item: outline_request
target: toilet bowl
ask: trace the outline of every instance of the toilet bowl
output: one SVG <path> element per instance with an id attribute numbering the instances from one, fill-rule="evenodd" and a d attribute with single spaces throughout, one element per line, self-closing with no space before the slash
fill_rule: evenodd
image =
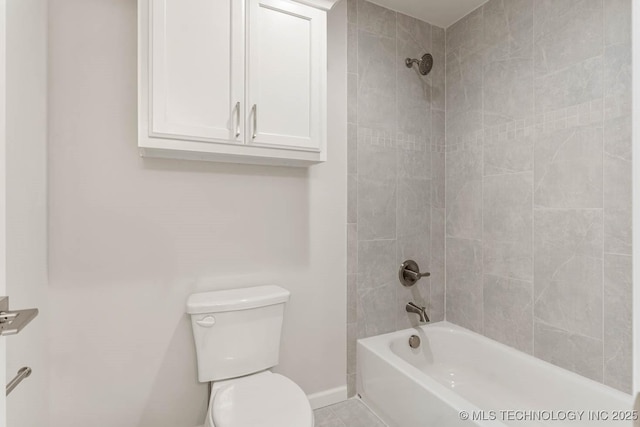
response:
<path id="1" fill-rule="evenodd" d="M 314 427 L 313 412 L 304 391 L 294 382 L 283 375 L 272 373 L 269 369 L 278 364 L 280 340 L 285 305 L 290 295 L 288 291 L 276 286 L 261 286 L 256 287 L 191 294 L 187 303 L 187 312 L 191 317 L 198 363 L 198 378 L 200 382 L 212 382 L 212 390 L 204 427 Z"/>
<path id="2" fill-rule="evenodd" d="M 306 396 L 297 384 L 284 376 L 267 371 L 236 380 L 227 381 L 219 385 L 214 384 L 207 414 L 206 427 L 314 427 L 313 412 Z"/>

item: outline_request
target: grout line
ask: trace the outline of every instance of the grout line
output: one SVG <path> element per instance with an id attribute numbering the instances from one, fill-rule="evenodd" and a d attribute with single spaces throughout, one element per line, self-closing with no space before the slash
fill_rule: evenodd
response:
<path id="1" fill-rule="evenodd" d="M 604 234 L 605 224 L 605 155 L 605 143 L 604 139 L 605 131 L 605 110 L 604 105 L 605 93 L 605 88 L 603 85 L 602 102 L 602 159 L 602 213 L 602 302 L 601 324 L 602 354 L 602 375 L 601 380 L 604 384 L 605 378 L 605 259 L 604 255 L 605 251 L 605 238 Z M 605 0 L 601 0 L 602 10 L 602 31 L 602 57 L 604 60 L 605 54 L 605 33 L 606 29 L 605 12 Z M 602 75 L 604 80 L 605 70 L 605 62 L 603 59 L 602 64 Z"/>
<path id="2" fill-rule="evenodd" d="M 608 252 L 606 251 L 602 254 L 605 255 L 615 256 L 626 257 L 631 257 L 634 255 L 630 254 L 619 253 L 613 252 Z"/>
<path id="3" fill-rule="evenodd" d="M 387 427 L 387 424 L 370 408 L 359 396 L 353 399 L 357 400 L 363 406 L 373 415 L 374 415 L 376 419 L 380 422 L 381 426 Z"/>
<path id="4" fill-rule="evenodd" d="M 399 152 L 397 139 L 399 130 L 398 127 L 399 109 L 398 98 L 398 71 L 399 65 L 395 63 L 398 59 L 398 13 L 394 11 L 395 46 L 394 59 L 395 68 L 395 88 L 394 92 L 395 98 L 395 112 L 393 137 L 394 141 L 395 159 L 395 196 L 396 200 L 395 207 L 395 239 L 396 245 L 395 252 L 396 262 L 399 258 L 398 230 L 399 222 L 399 184 L 398 186 L 399 178 Z M 398 307 L 398 294 L 397 287 L 394 287 L 395 297 L 393 303 L 393 315 L 394 331 L 398 331 L 398 317 L 397 313 Z"/>
<path id="5" fill-rule="evenodd" d="M 481 228 L 480 233 L 481 241 L 480 248 L 481 276 L 480 280 L 481 300 L 480 310 L 481 310 L 481 332 L 483 336 L 486 330 L 485 321 L 484 287 L 484 213 L 484 192 L 485 188 L 484 165 L 484 153 L 485 139 L 483 136 L 480 155 L 481 183 Z M 484 117 L 485 115 L 485 68 L 484 64 L 485 60 L 483 53 L 482 58 L 482 79 L 481 96 L 482 102 L 481 114 L 482 131 L 484 135 L 485 123 Z M 484 6 L 482 6 L 480 11 L 482 24 L 482 36 L 483 44 L 485 39 L 484 34 L 485 21 L 484 20 Z"/>
<path id="6" fill-rule="evenodd" d="M 535 338 L 536 332 L 535 323 L 535 306 L 536 302 L 535 297 L 535 218 L 535 190 L 536 186 L 535 161 L 535 149 L 537 142 L 537 136 L 534 126 L 533 143 L 531 147 L 532 163 L 532 179 L 531 190 L 532 222 L 531 257 L 532 262 L 531 267 L 532 286 L 531 293 L 531 330 L 532 334 L 531 341 L 531 353 L 535 358 Z M 535 9 L 535 2 L 533 2 L 532 14 L 531 38 L 533 51 L 535 52 L 535 35 L 534 33 L 536 16 Z M 536 110 L 535 79 L 535 71 L 532 77 L 533 86 L 532 91 L 534 123 L 537 111 Z M 535 61 L 535 56 L 532 52 L 532 66 Z"/>
<path id="7" fill-rule="evenodd" d="M 433 76 L 430 80 L 431 84 L 428 85 L 429 89 L 429 93 L 427 103 L 428 112 L 429 132 L 428 138 L 425 134 L 425 137 L 429 140 L 424 142 L 427 145 L 429 154 L 429 194 L 428 198 L 429 204 L 428 239 L 427 256 L 427 267 L 428 271 L 432 271 L 433 259 L 433 221 L 434 189 L 433 168 L 433 127 L 434 127 L 432 110 L 433 98 L 433 92 L 432 88 L 434 83 Z M 425 305 L 432 311 L 433 305 L 433 285 L 431 277 L 429 277 L 428 286 L 428 298 Z M 434 52 L 433 45 L 433 38 L 434 36 L 433 25 L 429 24 L 429 52 Z"/>
<path id="8" fill-rule="evenodd" d="M 602 211 L 602 208 L 558 208 L 552 207 L 538 206 L 534 206 L 534 210 L 537 211 L 565 211 L 563 212 L 570 211 L 592 212 Z"/>
<path id="9" fill-rule="evenodd" d="M 443 185 L 444 189 L 444 196 L 443 233 L 443 244 L 444 252 L 443 256 L 444 262 L 443 281 L 444 279 L 443 320 L 447 321 L 447 239 L 447 178 L 447 110 L 447 93 L 448 89 L 447 80 L 447 55 L 448 51 L 447 46 L 447 29 L 443 29 L 444 35 L 444 106 L 444 157 L 444 164 L 443 168 L 444 174 L 444 181 Z"/>

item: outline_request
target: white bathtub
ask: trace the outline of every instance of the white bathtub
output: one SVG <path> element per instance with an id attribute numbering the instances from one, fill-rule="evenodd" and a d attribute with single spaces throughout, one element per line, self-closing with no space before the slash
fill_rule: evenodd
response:
<path id="1" fill-rule="evenodd" d="M 359 340 L 357 349 L 358 365 L 358 392 L 366 404 L 391 427 L 550 426 L 631 426 L 633 417 L 631 396 L 535 358 L 465 329 L 446 322 L 442 322 L 388 334 Z M 413 334 L 418 335 L 423 343 L 418 349 L 410 349 L 408 339 Z M 462 420 L 461 412 L 465 410 L 470 419 Z"/>

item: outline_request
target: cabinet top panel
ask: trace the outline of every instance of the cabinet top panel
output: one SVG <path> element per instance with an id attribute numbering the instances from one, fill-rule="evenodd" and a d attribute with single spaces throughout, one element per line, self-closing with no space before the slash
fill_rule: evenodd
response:
<path id="1" fill-rule="evenodd" d="M 341 0 L 293 0 L 293 1 L 311 6 L 317 8 L 325 10 L 331 10 L 335 4 L 336 4 Z"/>

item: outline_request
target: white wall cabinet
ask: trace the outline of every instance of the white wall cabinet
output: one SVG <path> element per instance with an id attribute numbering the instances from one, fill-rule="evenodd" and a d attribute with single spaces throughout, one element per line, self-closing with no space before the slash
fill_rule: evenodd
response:
<path id="1" fill-rule="evenodd" d="M 327 38 L 326 13 L 338 0 L 139 0 L 139 146 L 142 156 L 248 163 L 279 164 L 303 166 L 326 160 Z"/>

